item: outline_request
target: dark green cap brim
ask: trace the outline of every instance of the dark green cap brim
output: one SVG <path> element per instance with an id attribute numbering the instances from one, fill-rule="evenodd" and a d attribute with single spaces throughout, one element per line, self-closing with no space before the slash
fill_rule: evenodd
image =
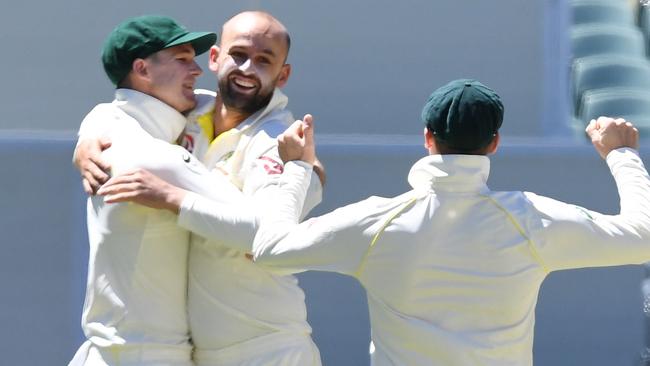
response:
<path id="1" fill-rule="evenodd" d="M 212 46 L 216 44 L 217 36 L 215 33 L 207 32 L 189 32 L 189 33 L 165 45 L 165 48 L 168 48 L 187 43 L 190 43 L 194 49 L 196 55 L 202 54 L 209 50 Z"/>

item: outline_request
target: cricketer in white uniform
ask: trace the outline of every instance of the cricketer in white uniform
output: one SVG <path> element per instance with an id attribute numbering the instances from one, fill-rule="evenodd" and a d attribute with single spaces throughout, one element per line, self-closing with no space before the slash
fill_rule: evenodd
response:
<path id="1" fill-rule="evenodd" d="M 253 263 L 247 255 L 252 250 L 252 240 L 245 249 L 213 245 L 210 239 L 218 239 L 221 234 L 219 230 L 200 231 L 202 205 L 197 196 L 189 194 L 182 203 L 178 223 L 200 235 L 193 235 L 189 261 L 188 307 L 192 339 L 195 346 L 194 360 L 199 365 L 320 365 L 320 355 L 310 336 L 312 330 L 306 319 L 305 296 L 293 275 L 277 275 Z M 262 189 L 281 177 L 284 167 L 278 153 L 276 137 L 294 121 L 292 114 L 285 107 L 289 99 L 277 88 L 268 105 L 245 120 L 236 127 L 221 134 L 210 144 L 204 132 L 212 122 L 214 106 L 202 115 L 202 109 L 195 109 L 190 116 L 182 141 L 193 141 L 194 151 L 209 168 L 225 172 L 232 182 L 247 196 L 258 202 L 269 201 L 268 190 Z M 316 176 L 310 180 L 304 214 L 320 202 L 323 187 Z M 206 91 L 196 91 L 199 100 L 209 97 L 214 101 L 214 94 Z"/>
<path id="2" fill-rule="evenodd" d="M 414 164 L 407 178 L 413 190 L 393 198 L 372 197 L 292 227 L 297 219 L 283 202 L 278 202 L 279 213 L 262 220 L 254 250 L 256 263 L 278 271 L 326 270 L 355 276 L 367 290 L 373 348 L 371 355 L 372 365 L 532 365 L 535 308 L 541 283 L 550 272 L 563 269 L 643 263 L 650 260 L 650 178 L 634 147 L 638 146 L 638 131 L 623 121 L 604 118 L 592 122 L 587 130 L 597 150 L 606 160 L 618 188 L 621 209 L 619 215 L 606 215 L 527 192 L 492 192 L 486 184 L 491 162 L 485 154 L 495 151 L 503 113 L 502 105 L 496 93 L 475 81 L 459 80 L 442 87 L 431 95 L 422 115 L 427 124 L 426 141 L 431 154 Z"/>
<path id="3" fill-rule="evenodd" d="M 270 199 L 262 188 L 277 181 L 284 168 L 278 154 L 276 137 L 295 120 L 287 107 L 288 99 L 278 88 L 281 75 L 271 75 L 270 67 L 285 67 L 288 37 L 285 27 L 269 14 L 258 12 L 245 12 L 234 16 L 224 25 L 220 49 L 215 47 L 209 52 L 210 68 L 219 78 L 219 95 L 206 91 L 197 91 L 197 100 L 212 100 L 204 108 L 194 109 L 180 142 L 204 162 L 208 168 L 223 171 L 244 194 L 257 202 Z M 189 263 L 188 307 L 192 339 L 195 345 L 194 360 L 198 365 L 258 365 L 297 366 L 320 365 L 320 356 L 317 348 L 311 339 L 311 329 L 306 318 L 305 296 L 293 275 L 277 275 L 253 263 L 247 255 L 252 247 L 252 241 L 246 250 L 211 245 L 209 238 L 219 238 L 219 230 L 198 231 L 201 236 L 193 235 Z M 192 229 L 197 227 L 189 212 L 193 210 L 201 212 L 202 207 L 193 195 L 187 195 L 179 216 L 179 224 Z M 225 131 L 215 131 L 215 114 L 220 114 L 227 113 L 247 114 L 247 117 Z M 303 215 L 321 201 L 322 185 L 314 173 L 309 189 Z M 243 107 L 243 101 L 259 102 Z M 269 98 L 265 104 L 258 101 L 264 98 Z"/>
<path id="4" fill-rule="evenodd" d="M 70 365 L 191 365 L 191 351 L 186 306 L 189 231 L 177 227 L 175 215 L 127 204 L 105 205 L 101 196 L 88 199 L 87 216 L 90 248 L 86 296 L 81 325 L 88 340 L 80 347 Z M 230 187 L 222 181 L 211 180 L 187 151 L 169 144 L 179 136 L 185 125 L 185 118 L 179 111 L 195 107 L 193 94 L 185 92 L 185 84 L 193 85 L 201 70 L 194 61 L 194 55 L 207 51 L 216 42 L 216 34 L 189 32 L 169 17 L 143 16 L 125 20 L 114 29 L 105 42 L 102 53 L 102 61 L 108 77 L 117 87 L 114 102 L 97 105 L 85 118 L 80 129 L 80 139 L 88 137 L 109 137 L 114 145 L 105 152 L 104 158 L 112 164 L 114 175 L 134 167 L 146 168 L 183 186 L 191 186 L 207 195 L 215 191 L 214 185 Z M 180 180 L 167 173 L 171 170 L 181 170 Z M 193 175 L 206 175 L 196 184 L 191 184 Z M 166 86 L 156 85 L 165 73 Z M 126 83 L 133 89 L 119 88 Z M 132 89 L 146 90 L 150 95 Z"/>

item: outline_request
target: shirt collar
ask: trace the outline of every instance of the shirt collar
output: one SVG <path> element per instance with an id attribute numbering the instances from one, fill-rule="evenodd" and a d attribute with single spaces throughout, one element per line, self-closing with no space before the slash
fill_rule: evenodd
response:
<path id="1" fill-rule="evenodd" d="M 472 192 L 485 191 L 488 189 L 486 184 L 489 175 L 490 165 L 490 160 L 486 156 L 480 155 L 431 155 L 421 159 L 413 165 L 408 176 L 408 180 L 412 187 L 417 190 L 438 190 L 452 192 Z"/>
<path id="2" fill-rule="evenodd" d="M 114 104 L 137 121 L 145 131 L 155 138 L 163 140 L 168 142 L 172 142 L 176 140 L 185 127 L 187 121 L 185 116 L 167 104 L 147 94 L 131 89 L 120 88 L 115 91 L 115 97 Z"/>

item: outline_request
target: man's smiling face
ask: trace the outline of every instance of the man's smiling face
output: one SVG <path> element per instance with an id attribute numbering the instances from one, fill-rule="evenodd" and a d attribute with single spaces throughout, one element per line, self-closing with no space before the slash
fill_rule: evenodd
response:
<path id="1" fill-rule="evenodd" d="M 210 69 L 217 74 L 219 93 L 225 106 L 250 115 L 268 104 L 273 94 L 275 87 L 281 87 L 286 83 L 291 67 L 285 63 L 288 50 L 288 41 L 285 29 L 277 21 L 258 14 L 243 13 L 233 18 L 224 26 L 221 38 L 221 49 L 216 52 L 211 49 L 210 58 Z"/>

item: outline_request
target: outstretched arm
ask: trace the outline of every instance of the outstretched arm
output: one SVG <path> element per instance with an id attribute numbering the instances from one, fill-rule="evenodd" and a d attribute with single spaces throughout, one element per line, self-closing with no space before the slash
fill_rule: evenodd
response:
<path id="1" fill-rule="evenodd" d="M 410 201 L 379 198 L 375 197 L 341 208 L 322 216 L 310 219 L 298 225 L 301 212 L 299 202 L 293 202 L 279 197 L 272 204 L 273 210 L 267 211 L 261 218 L 253 249 L 254 260 L 277 273 L 292 273 L 308 270 L 318 270 L 331 271 L 354 275 L 360 270 L 376 236 L 390 221 L 391 213 L 398 212 Z M 308 129 L 305 133 L 305 138 L 308 142 L 313 139 L 313 129 Z M 281 154 L 283 146 L 281 142 L 279 149 Z"/>
<path id="2" fill-rule="evenodd" d="M 350 275 L 357 275 L 363 267 L 364 262 L 374 243 L 375 237 L 380 235 L 385 225 L 389 224 L 393 213 L 399 212 L 408 205 L 408 201 L 372 197 L 366 200 L 337 209 L 325 215 L 313 218 L 299 224 L 296 222 L 298 215 L 288 215 L 289 210 L 279 210 L 273 215 L 262 218 L 253 248 L 254 260 L 277 273 L 292 273 L 310 270 L 332 271 Z"/>

